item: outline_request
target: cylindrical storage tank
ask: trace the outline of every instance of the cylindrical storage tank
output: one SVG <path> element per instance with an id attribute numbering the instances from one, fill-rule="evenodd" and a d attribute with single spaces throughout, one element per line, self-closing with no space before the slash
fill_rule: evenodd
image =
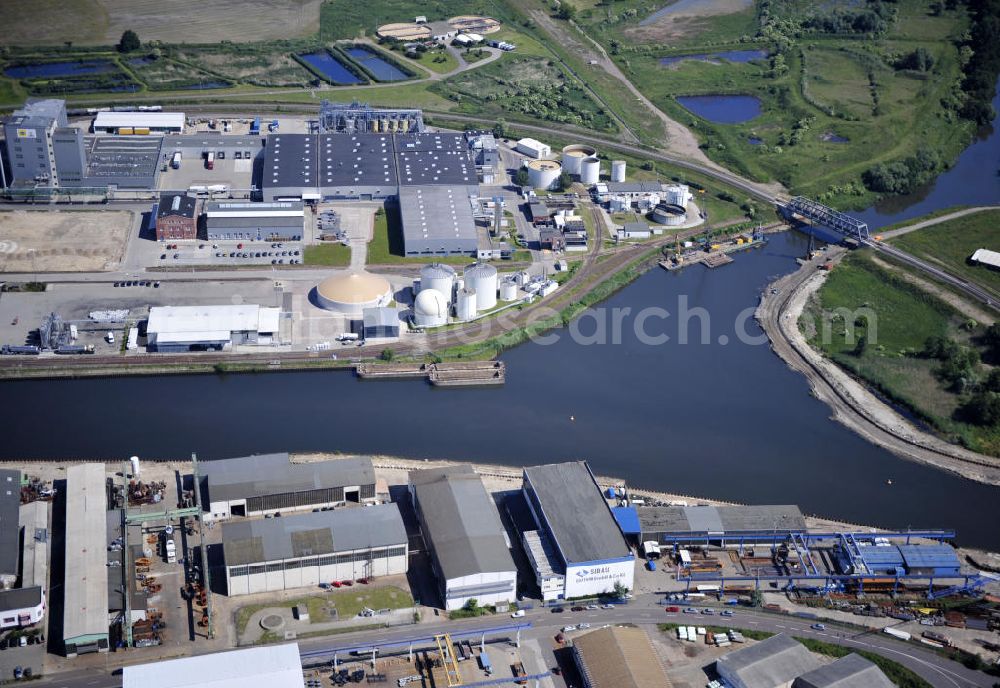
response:
<path id="1" fill-rule="evenodd" d="M 392 300 L 392 289 L 390 283 L 383 278 L 366 273 L 343 273 L 326 278 L 316 288 L 316 296 L 319 307 L 354 317 L 361 317 L 364 308 L 387 306 Z"/>
<path id="2" fill-rule="evenodd" d="M 562 170 L 558 162 L 547 160 L 531 160 L 526 163 L 529 179 L 529 185 L 533 188 L 550 189 L 554 183 L 558 180 Z"/>
<path id="3" fill-rule="evenodd" d="M 586 145 L 576 144 L 566 146 L 562 150 L 562 165 L 564 170 L 571 175 L 580 175 L 581 171 L 581 163 L 583 159 L 596 156 L 597 151 L 592 147 Z"/>
<path id="4" fill-rule="evenodd" d="M 131 473 L 132 477 L 136 478 L 140 476 L 140 461 L 138 456 L 131 456 L 130 459 L 131 469 Z"/>
<path id="5" fill-rule="evenodd" d="M 471 288 L 464 288 L 457 292 L 456 307 L 456 316 L 458 320 L 467 321 L 475 318 L 477 310 L 477 294 L 475 290 Z"/>
<path id="6" fill-rule="evenodd" d="M 580 181 L 585 184 L 595 184 L 599 182 L 600 174 L 600 160 L 594 156 L 582 159 L 581 164 Z"/>
<path id="7" fill-rule="evenodd" d="M 500 284 L 500 300 L 502 301 L 509 302 L 515 300 L 517 295 L 518 286 L 512 277 L 506 277 Z"/>
<path id="8" fill-rule="evenodd" d="M 423 288 L 414 301 L 414 322 L 419 327 L 434 327 L 446 324 L 448 315 L 448 304 L 444 296 L 436 290 Z"/>
<path id="9" fill-rule="evenodd" d="M 626 177 L 626 161 L 622 160 L 614 160 L 611 164 L 611 173 L 610 178 L 612 182 L 624 182 Z"/>
<path id="10" fill-rule="evenodd" d="M 466 287 L 474 289 L 476 294 L 477 310 L 481 312 L 496 306 L 498 285 L 498 274 L 495 267 L 487 263 L 478 263 L 467 268 L 464 273 Z"/>
<path id="11" fill-rule="evenodd" d="M 423 267 L 420 272 L 421 286 L 422 289 L 428 288 L 433 289 L 444 295 L 450 304 L 452 298 L 454 282 L 456 277 L 455 271 L 451 266 L 438 263 L 432 263 Z"/>
<path id="12" fill-rule="evenodd" d="M 678 205 L 665 203 L 659 203 L 653 210 L 650 216 L 653 221 L 659 224 L 670 226 L 678 226 L 683 224 L 686 220 L 686 213 L 684 208 Z"/>

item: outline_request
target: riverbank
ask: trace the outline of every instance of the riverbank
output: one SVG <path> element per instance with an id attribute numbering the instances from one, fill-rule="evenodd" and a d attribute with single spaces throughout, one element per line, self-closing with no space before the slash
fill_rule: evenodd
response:
<path id="1" fill-rule="evenodd" d="M 864 385 L 811 347 L 800 330 L 798 323 L 807 302 L 819 290 L 829 273 L 818 270 L 819 263 L 830 261 L 836 264 L 845 254 L 844 249 L 833 249 L 819 259 L 805 262 L 797 271 L 772 283 L 761 299 L 755 317 L 770 340 L 772 349 L 789 367 L 805 376 L 814 395 L 833 410 L 833 418 L 867 440 L 892 452 L 900 457 L 934 466 L 972 480 L 991 485 L 1000 485 L 1000 459 L 976 453 L 951 444 L 921 429 L 872 392 Z"/>

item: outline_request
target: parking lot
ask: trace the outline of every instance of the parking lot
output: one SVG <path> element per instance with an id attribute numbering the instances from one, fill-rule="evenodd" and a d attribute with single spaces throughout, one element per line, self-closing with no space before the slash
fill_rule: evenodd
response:
<path id="1" fill-rule="evenodd" d="M 168 267 L 198 265 L 221 266 L 244 265 L 293 265 L 302 263 L 303 242 L 268 242 L 255 240 L 211 242 L 207 241 L 181 241 L 159 244 L 160 252 L 151 267 L 163 266 Z"/>

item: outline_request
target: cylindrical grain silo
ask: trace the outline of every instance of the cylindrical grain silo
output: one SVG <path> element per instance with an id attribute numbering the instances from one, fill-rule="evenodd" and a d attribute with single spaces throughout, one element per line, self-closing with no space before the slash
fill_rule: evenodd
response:
<path id="1" fill-rule="evenodd" d="M 614 160 L 611 164 L 611 171 L 610 180 L 613 182 L 624 182 L 626 177 L 626 161 L 622 160 Z"/>
<path id="2" fill-rule="evenodd" d="M 510 302 L 516 299 L 518 288 L 516 281 L 511 277 L 505 277 L 500 283 L 500 301 Z"/>
<path id="3" fill-rule="evenodd" d="M 475 290 L 471 288 L 463 288 L 457 292 L 456 307 L 456 319 L 463 321 L 471 320 L 476 317 L 477 307 L 477 294 Z"/>
<path id="4" fill-rule="evenodd" d="M 562 169 L 558 162 L 550 160 L 531 160 L 526 163 L 529 180 L 529 184 L 532 188 L 543 189 L 550 189 L 560 176 Z"/>
<path id="5" fill-rule="evenodd" d="M 481 312 L 496 306 L 498 285 L 498 276 L 496 268 L 487 263 L 478 263 L 467 268 L 464 273 L 464 277 L 467 288 L 472 288 L 476 294 L 476 309 Z"/>
<path id="6" fill-rule="evenodd" d="M 421 289 L 434 289 L 444 296 L 449 303 L 451 303 L 454 283 L 456 276 L 455 270 L 449 265 L 438 263 L 432 263 L 423 267 L 420 273 Z"/>
<path id="7" fill-rule="evenodd" d="M 571 175 L 580 175 L 581 171 L 581 163 L 583 159 L 590 157 L 595 157 L 597 152 L 593 147 L 580 144 L 574 144 L 566 146 L 562 150 L 562 165 L 564 170 Z"/>
<path id="8" fill-rule="evenodd" d="M 600 160 L 594 156 L 582 159 L 581 164 L 580 181 L 585 184 L 595 184 L 599 182 L 600 174 Z"/>

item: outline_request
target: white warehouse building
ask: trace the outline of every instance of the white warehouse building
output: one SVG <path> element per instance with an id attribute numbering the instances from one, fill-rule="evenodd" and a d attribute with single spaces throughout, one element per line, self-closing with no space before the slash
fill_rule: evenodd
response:
<path id="1" fill-rule="evenodd" d="M 517 597 L 517 570 L 510 552 L 510 545 L 493 499 L 471 466 L 463 465 L 412 471 L 409 475 L 410 491 L 446 610 L 460 609 L 472 598 L 481 606 L 512 603 Z"/>
<path id="2" fill-rule="evenodd" d="M 233 305 L 169 306 L 155 306 L 150 308 L 147 329 L 147 349 L 152 352 L 180 352 L 212 350 L 227 350 L 236 345 L 269 345 L 277 343 L 279 331 L 280 308 L 262 306 L 255 304 Z"/>
<path id="3" fill-rule="evenodd" d="M 408 569 L 408 540 L 398 505 L 389 503 L 365 508 L 348 508 L 297 514 L 275 518 L 224 523 L 222 533 L 228 595 L 232 596 L 316 586 L 322 582 L 348 580 L 405 574 Z"/>
<path id="4" fill-rule="evenodd" d="M 635 558 L 588 465 L 581 461 L 545 465 L 526 468 L 523 474 L 523 492 L 538 528 L 549 540 L 560 570 L 555 572 L 564 576 L 564 588 L 559 598 L 566 599 L 610 593 L 617 582 L 632 590 L 634 579 Z M 548 575 L 546 571 L 536 570 L 536 576 Z"/>
<path id="5" fill-rule="evenodd" d="M 300 653 L 296 643 L 277 645 L 269 645 L 126 666 L 122 670 L 122 688 L 302 688 L 304 684 Z"/>
<path id="6" fill-rule="evenodd" d="M 185 122 L 185 114 L 181 112 L 116 112 L 106 111 L 97 113 L 92 126 L 94 132 L 116 134 L 122 129 L 142 130 L 147 129 L 149 134 L 164 133 L 179 134 L 183 133 Z"/>
<path id="7" fill-rule="evenodd" d="M 551 147 L 532 138 L 524 138 L 517 141 L 516 146 L 516 150 L 521 153 L 535 159 L 547 158 L 551 157 Z"/>

